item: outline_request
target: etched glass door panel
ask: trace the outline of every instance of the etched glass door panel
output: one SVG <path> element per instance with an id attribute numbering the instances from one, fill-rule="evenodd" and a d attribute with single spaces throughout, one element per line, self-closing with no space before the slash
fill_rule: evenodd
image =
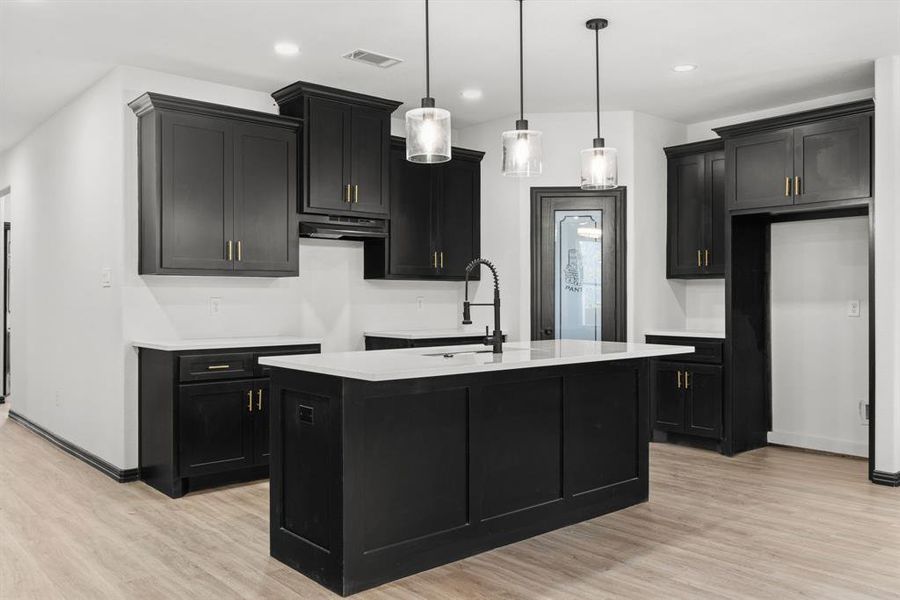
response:
<path id="1" fill-rule="evenodd" d="M 559 210 L 554 213 L 555 230 L 554 252 L 555 275 L 554 280 L 555 312 L 554 321 L 557 338 L 570 339 L 602 340 L 602 230 L 603 210 Z"/>

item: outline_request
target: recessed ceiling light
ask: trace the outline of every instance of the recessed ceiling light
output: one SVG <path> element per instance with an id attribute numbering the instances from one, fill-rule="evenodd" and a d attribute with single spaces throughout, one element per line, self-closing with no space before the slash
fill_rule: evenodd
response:
<path id="1" fill-rule="evenodd" d="M 465 99 L 470 100 L 477 100 L 483 97 L 483 92 L 479 89 L 466 89 L 461 92 L 461 96 Z"/>
<path id="2" fill-rule="evenodd" d="M 691 64 L 681 64 L 673 66 L 673 70 L 677 72 L 689 72 L 697 69 L 697 65 Z"/>
<path id="3" fill-rule="evenodd" d="M 285 56 L 292 56 L 298 54 L 300 50 L 298 45 L 294 43 L 290 42 L 280 42 L 275 44 L 274 49 L 277 54 Z"/>

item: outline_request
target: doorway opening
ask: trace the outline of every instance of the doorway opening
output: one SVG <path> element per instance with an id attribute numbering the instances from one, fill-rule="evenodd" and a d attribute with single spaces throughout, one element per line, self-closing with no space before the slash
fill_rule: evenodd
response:
<path id="1" fill-rule="evenodd" d="M 606 190 L 585 190 L 575 187 L 533 187 L 531 191 L 531 340 L 576 339 L 614 341 L 626 341 L 625 225 L 626 191 L 623 187 Z"/>

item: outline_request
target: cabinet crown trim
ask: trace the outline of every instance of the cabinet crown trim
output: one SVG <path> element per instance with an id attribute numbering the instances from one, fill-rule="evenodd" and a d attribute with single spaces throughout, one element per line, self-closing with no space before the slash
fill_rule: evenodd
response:
<path id="1" fill-rule="evenodd" d="M 233 119 L 253 123 L 277 126 L 297 130 L 301 122 L 298 118 L 244 109 L 150 92 L 146 92 L 127 104 L 139 118 L 153 110 L 167 110 Z"/>
<path id="2" fill-rule="evenodd" d="M 713 131 L 724 138 L 776 129 L 782 129 L 840 117 L 874 112 L 874 99 L 867 99 L 858 101 L 836 105 L 784 115 L 756 120 L 738 124 L 714 128 Z"/>
<path id="3" fill-rule="evenodd" d="M 313 96 L 365 106 L 388 111 L 392 113 L 403 103 L 399 101 L 391 100 L 303 81 L 297 81 L 270 94 L 279 106 L 301 98 Z"/>
<path id="4" fill-rule="evenodd" d="M 481 161 L 485 155 L 485 151 L 480 151 L 453 146 L 452 147 L 452 154 L 453 158 L 465 158 L 465 159 Z M 405 149 L 406 145 L 406 139 L 399 136 L 391 136 L 391 144 L 396 147 Z"/>
<path id="5" fill-rule="evenodd" d="M 673 146 L 663 148 L 667 158 L 674 158 L 724 150 L 724 140 L 721 138 L 716 138 L 707 140 Z"/>

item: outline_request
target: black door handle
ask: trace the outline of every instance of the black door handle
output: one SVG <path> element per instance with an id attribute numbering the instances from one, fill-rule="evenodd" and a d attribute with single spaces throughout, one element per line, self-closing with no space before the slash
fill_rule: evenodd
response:
<path id="1" fill-rule="evenodd" d="M 553 335 L 553 329 L 548 329 L 550 328 L 543 330 L 544 335 L 552 337 Z"/>

